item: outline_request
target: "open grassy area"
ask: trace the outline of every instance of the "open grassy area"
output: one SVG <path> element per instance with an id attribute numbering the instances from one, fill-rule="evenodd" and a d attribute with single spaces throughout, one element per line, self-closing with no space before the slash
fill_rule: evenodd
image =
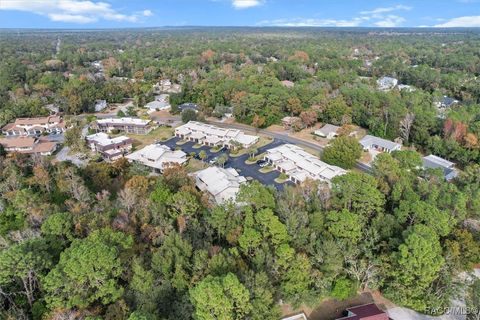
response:
<path id="1" fill-rule="evenodd" d="M 186 166 L 187 171 L 190 172 L 195 172 L 204 169 L 208 167 L 208 164 L 200 160 L 191 158 Z"/>
<path id="2" fill-rule="evenodd" d="M 153 143 L 157 141 L 163 141 L 173 136 L 174 129 L 167 127 L 162 126 L 153 130 L 149 133 L 145 135 L 135 134 L 127 134 L 130 138 L 134 139 L 134 147 L 137 149 L 141 148 L 145 146 Z"/>

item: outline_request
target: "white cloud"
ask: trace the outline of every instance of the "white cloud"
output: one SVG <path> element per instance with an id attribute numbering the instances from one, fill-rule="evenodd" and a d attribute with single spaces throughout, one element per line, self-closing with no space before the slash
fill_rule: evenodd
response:
<path id="1" fill-rule="evenodd" d="M 258 6 L 262 4 L 262 1 L 260 0 L 232 0 L 232 4 L 234 8 L 239 9 L 244 9 L 253 7 Z"/>
<path id="2" fill-rule="evenodd" d="M 141 13 L 146 17 L 148 17 L 153 16 L 153 12 L 150 10 L 145 10 Z"/>
<path id="3" fill-rule="evenodd" d="M 390 7 L 378 8 L 368 11 L 361 11 L 358 16 L 350 19 L 325 19 L 303 18 L 265 20 L 258 23 L 258 25 L 295 27 L 305 27 L 309 26 L 324 27 L 355 27 L 363 25 L 368 21 L 370 25 L 381 27 L 397 27 L 402 25 L 407 20 L 400 16 L 392 14 L 385 14 L 389 12 L 404 10 L 404 11 L 413 9 L 412 8 L 404 5 L 397 5 Z"/>
<path id="4" fill-rule="evenodd" d="M 433 27 L 436 27 L 440 28 L 461 27 L 480 27 L 480 16 L 462 16 L 464 17 L 459 17 L 451 19 L 441 24 L 438 24 Z"/>
<path id="5" fill-rule="evenodd" d="M 63 22 L 80 23 L 82 24 L 95 22 L 97 20 L 94 18 L 92 18 L 81 15 L 63 14 L 55 14 L 53 13 L 48 15 L 50 19 L 50 20 L 54 21 Z"/>
<path id="6" fill-rule="evenodd" d="M 140 21 L 141 16 L 147 17 L 153 15 L 152 10 L 145 10 L 139 13 L 125 14 L 119 12 L 115 9 L 109 3 L 103 2 L 84 0 L 0 0 L 0 10 L 9 10 L 29 12 L 48 17 L 51 21 L 85 24 L 102 20 L 136 22 Z"/>
<path id="7" fill-rule="evenodd" d="M 349 20 L 323 19 L 296 18 L 292 19 L 265 20 L 258 23 L 258 25 L 265 26 L 273 26 L 296 27 L 355 27 L 360 25 L 364 21 L 368 20 L 368 17 L 360 17 Z"/>
<path id="8" fill-rule="evenodd" d="M 408 6 L 402 5 L 395 5 L 397 6 L 388 7 L 384 7 L 376 8 L 372 10 L 368 11 L 361 11 L 360 14 L 364 15 L 377 14 L 386 13 L 394 11 L 405 10 L 403 11 L 408 11 L 412 9 L 413 8 Z"/>
<path id="9" fill-rule="evenodd" d="M 375 26 L 380 27 L 388 28 L 400 26 L 402 23 L 406 21 L 403 17 L 398 16 L 394 15 L 388 15 L 381 20 L 374 23 Z"/>

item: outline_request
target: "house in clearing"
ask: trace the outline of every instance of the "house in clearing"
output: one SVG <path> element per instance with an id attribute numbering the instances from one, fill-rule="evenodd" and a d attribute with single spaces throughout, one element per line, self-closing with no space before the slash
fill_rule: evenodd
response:
<path id="1" fill-rule="evenodd" d="M 107 101 L 105 100 L 96 100 L 95 102 L 95 106 L 94 108 L 95 112 L 99 112 L 103 110 L 107 107 Z"/>
<path id="2" fill-rule="evenodd" d="M 383 311 L 377 307 L 374 303 L 367 304 L 353 307 L 346 309 L 346 316 L 336 320 L 391 320 L 388 315 L 388 314 Z"/>
<path id="3" fill-rule="evenodd" d="M 169 110 L 171 107 L 169 103 L 169 95 L 167 94 L 161 94 L 156 96 L 155 95 L 155 100 L 150 102 L 144 106 L 152 111 L 160 110 L 159 111 L 165 110 Z"/>
<path id="4" fill-rule="evenodd" d="M 177 108 L 182 112 L 186 110 L 195 110 L 193 111 L 198 112 L 199 106 L 197 104 L 193 103 L 184 103 L 177 106 Z"/>
<path id="5" fill-rule="evenodd" d="M 450 108 L 459 103 L 459 101 L 453 98 L 446 96 L 444 96 L 440 98 L 435 100 L 434 103 L 435 107 L 437 107 L 437 109 L 446 109 Z"/>
<path id="6" fill-rule="evenodd" d="M 314 134 L 327 139 L 332 139 L 338 136 L 338 132 L 340 128 L 341 127 L 330 124 L 326 124 L 321 128 L 319 129 L 314 131 Z"/>
<path id="7" fill-rule="evenodd" d="M 312 155 L 301 148 L 292 144 L 284 144 L 275 148 L 267 150 L 265 157 L 265 160 L 271 164 L 276 169 L 281 172 L 286 174 L 293 183 L 301 183 L 308 179 L 330 182 L 335 176 L 341 175 L 346 173 L 346 170 L 339 167 L 327 164 L 322 161 L 317 157 Z"/>
<path id="8" fill-rule="evenodd" d="M 4 148 L 6 152 L 15 152 L 27 154 L 38 154 L 46 156 L 51 154 L 55 151 L 57 147 L 57 143 L 49 140 L 44 137 L 37 138 L 30 136 L 21 136 L 23 137 L 6 138 L 0 139 L 0 143 Z"/>
<path id="9" fill-rule="evenodd" d="M 362 138 L 359 142 L 363 147 L 364 150 L 369 152 L 373 151 L 378 153 L 379 152 L 386 152 L 391 153 L 392 151 L 401 150 L 402 145 L 398 143 L 390 141 L 385 139 L 370 135 L 366 135 L 366 136 Z"/>
<path id="10" fill-rule="evenodd" d="M 390 77 L 383 77 L 377 80 L 377 86 L 378 90 L 383 91 L 389 91 L 396 87 L 398 83 L 398 81 L 396 78 Z"/>
<path id="11" fill-rule="evenodd" d="M 122 157 L 127 153 L 131 151 L 133 141 L 130 137 L 122 136 L 111 138 L 106 133 L 100 132 L 95 134 L 89 135 L 85 138 L 88 144 L 92 151 L 100 153 L 104 159 L 111 161 L 117 160 Z"/>
<path id="12" fill-rule="evenodd" d="M 223 128 L 195 121 L 189 121 L 189 122 L 175 129 L 175 136 L 185 140 L 192 141 L 199 144 L 203 144 L 209 146 L 223 146 L 229 148 L 235 147 L 235 144 L 240 144 L 243 148 L 247 148 L 253 145 L 259 140 L 259 136 L 248 135 L 237 129 Z"/>
<path id="13" fill-rule="evenodd" d="M 423 157 L 423 167 L 425 168 L 436 169 L 441 169 L 443 172 L 444 176 L 447 181 L 449 181 L 453 179 L 458 176 L 458 171 L 455 167 L 455 163 L 449 161 L 440 157 L 434 155 L 431 155 Z"/>
<path id="14" fill-rule="evenodd" d="M 247 181 L 245 177 L 239 175 L 237 171 L 233 168 L 210 167 L 195 173 L 196 186 L 202 191 L 207 191 L 215 201 L 218 204 L 222 204 L 230 200 L 235 201 L 236 196 L 240 189 L 240 186 Z"/>
<path id="15" fill-rule="evenodd" d="M 133 134 L 147 134 L 153 129 L 150 125 L 151 120 L 145 120 L 137 118 L 125 117 L 121 118 L 112 118 L 98 119 L 92 124 L 92 128 L 100 132 L 110 133 L 116 130 L 125 132 Z"/>
<path id="16" fill-rule="evenodd" d="M 168 146 L 156 144 L 152 144 L 147 146 L 140 150 L 134 152 L 126 156 L 129 162 L 133 162 L 138 163 L 150 168 L 155 172 L 162 173 L 164 169 L 171 165 L 177 164 L 182 165 L 187 162 L 187 154 L 180 150 L 172 151 Z"/>

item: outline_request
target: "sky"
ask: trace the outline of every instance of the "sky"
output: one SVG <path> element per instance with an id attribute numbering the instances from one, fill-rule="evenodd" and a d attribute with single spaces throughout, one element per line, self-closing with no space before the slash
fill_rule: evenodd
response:
<path id="1" fill-rule="evenodd" d="M 308 26 L 331 27 L 480 27 L 480 0 L 364 0 L 100 0 L 0 0 L 0 28 L 135 28 L 173 26 L 286 26 L 297 27 Z"/>

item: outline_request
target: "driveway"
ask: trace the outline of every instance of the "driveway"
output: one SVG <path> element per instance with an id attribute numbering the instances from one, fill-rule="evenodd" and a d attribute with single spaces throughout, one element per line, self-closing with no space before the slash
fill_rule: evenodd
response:
<path id="1" fill-rule="evenodd" d="M 78 167 L 82 167 L 86 166 L 87 162 L 87 160 L 83 160 L 77 157 L 78 156 L 69 155 L 70 149 L 69 147 L 65 146 L 55 155 L 55 159 L 60 162 L 65 161 L 69 161 L 71 162 Z"/>
<path id="2" fill-rule="evenodd" d="M 247 165 L 245 162 L 250 155 L 246 154 L 238 157 L 230 157 L 225 165 L 225 168 L 234 168 L 243 176 L 252 178 L 258 181 L 264 185 L 272 185 L 279 191 L 283 190 L 285 185 L 293 185 L 293 182 L 289 181 L 280 184 L 275 182 L 275 179 L 281 174 L 276 170 L 266 173 L 259 172 L 260 166 L 256 164 Z M 207 157 L 205 160 L 207 162 L 219 155 L 224 152 L 219 152 L 213 153 L 210 151 L 211 147 L 203 146 L 199 148 L 192 148 L 196 144 L 192 142 L 188 142 L 182 145 L 175 144 L 181 139 L 175 137 L 160 143 L 173 149 L 180 147 L 182 151 L 188 154 L 193 152 L 197 154 L 202 150 L 206 151 Z M 285 142 L 276 139 L 272 142 L 265 146 L 258 148 L 258 155 L 269 149 L 276 147 L 285 143 Z M 226 150 L 225 153 L 229 154 Z"/>

